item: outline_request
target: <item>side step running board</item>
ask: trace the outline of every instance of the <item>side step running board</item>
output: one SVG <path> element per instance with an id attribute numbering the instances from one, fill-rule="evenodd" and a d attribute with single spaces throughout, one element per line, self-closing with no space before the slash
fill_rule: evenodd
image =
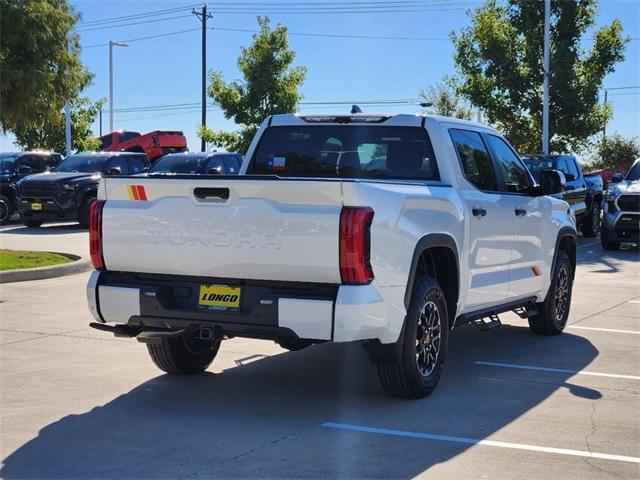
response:
<path id="1" fill-rule="evenodd" d="M 156 344 L 161 343 L 163 339 L 180 336 L 186 331 L 184 330 L 170 330 L 164 331 L 146 330 L 139 333 L 136 338 L 139 342 L 152 344 Z"/>
<path id="2" fill-rule="evenodd" d="M 501 326 L 501 323 L 498 315 L 507 312 L 512 311 L 522 318 L 527 318 L 537 313 L 535 306 L 536 297 L 532 297 L 512 302 L 508 302 L 504 304 L 463 314 L 457 317 L 454 328 L 465 324 L 470 323 L 484 331 Z"/>
<path id="3" fill-rule="evenodd" d="M 127 325 L 110 325 L 102 323 L 92 322 L 88 325 L 92 328 L 102 331 L 106 331 L 112 333 L 117 337 L 124 337 L 128 338 L 135 337 L 142 331 L 138 328 Z"/>

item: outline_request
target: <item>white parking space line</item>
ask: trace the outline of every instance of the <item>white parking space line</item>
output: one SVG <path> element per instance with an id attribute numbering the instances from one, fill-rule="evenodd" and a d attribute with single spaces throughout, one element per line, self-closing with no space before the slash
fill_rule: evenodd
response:
<path id="1" fill-rule="evenodd" d="M 639 331 L 616 329 L 600 328 L 594 327 L 576 326 L 570 325 L 565 328 L 576 329 L 596 331 L 609 332 L 614 333 L 633 334 L 640 335 L 640 331 Z"/>
<path id="2" fill-rule="evenodd" d="M 598 239 L 598 241 L 594 241 L 584 244 L 578 246 L 578 249 L 584 248 L 590 246 L 601 243 L 600 242 Z"/>
<path id="3" fill-rule="evenodd" d="M 564 373 L 584 375 L 614 378 L 634 380 L 640 380 L 640 376 L 594 372 L 581 370 L 576 370 L 553 368 L 533 366 L 527 365 L 511 364 L 483 361 L 476 361 L 475 364 L 480 365 L 491 366 L 503 368 L 508 368 L 529 370 L 550 372 L 559 373 Z"/>
<path id="4" fill-rule="evenodd" d="M 454 436 L 430 434 L 379 428 L 367 427 L 356 425 L 328 422 L 321 425 L 324 427 L 384 435 L 422 439 L 471 445 L 479 445 L 492 447 L 522 450 L 599 459 L 623 462 L 640 463 L 640 457 L 635 457 L 577 450 L 548 447 L 533 445 L 485 440 Z"/>
<path id="5" fill-rule="evenodd" d="M 629 303 L 640 303 L 640 300 L 631 300 L 629 301 L 627 302 Z"/>

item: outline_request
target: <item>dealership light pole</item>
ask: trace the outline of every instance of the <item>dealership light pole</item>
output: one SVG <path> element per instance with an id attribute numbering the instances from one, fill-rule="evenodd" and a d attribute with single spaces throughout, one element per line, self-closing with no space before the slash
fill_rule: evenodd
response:
<path id="1" fill-rule="evenodd" d="M 113 54 L 113 46 L 128 47 L 129 45 L 123 42 L 115 42 L 110 40 L 109 43 L 109 108 L 110 132 L 114 132 L 113 117 Z"/>
<path id="2" fill-rule="evenodd" d="M 544 0 L 544 55 L 543 78 L 543 101 L 542 124 L 542 151 L 545 156 L 549 153 L 549 86 L 550 64 L 550 6 L 551 0 Z"/>

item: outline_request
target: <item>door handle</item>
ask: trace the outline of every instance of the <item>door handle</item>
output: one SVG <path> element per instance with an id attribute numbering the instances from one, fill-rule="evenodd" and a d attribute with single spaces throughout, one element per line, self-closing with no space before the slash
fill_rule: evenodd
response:
<path id="1" fill-rule="evenodd" d="M 202 199 L 211 198 L 217 198 L 225 200 L 229 199 L 229 188 L 207 188 L 199 187 L 194 189 L 194 195 L 198 198 Z"/>
<path id="2" fill-rule="evenodd" d="M 484 217 L 487 213 L 486 209 L 482 208 L 473 208 L 472 211 L 473 216 L 481 218 L 482 217 Z"/>
<path id="3" fill-rule="evenodd" d="M 515 215 L 518 216 L 526 216 L 527 212 L 525 209 L 515 209 Z"/>

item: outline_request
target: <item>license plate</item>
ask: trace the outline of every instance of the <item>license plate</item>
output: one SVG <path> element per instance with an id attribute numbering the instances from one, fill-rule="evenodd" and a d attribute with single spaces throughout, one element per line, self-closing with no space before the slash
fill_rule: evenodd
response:
<path id="1" fill-rule="evenodd" d="M 42 210 L 42 203 L 35 202 L 31 204 L 31 209 L 34 210 Z"/>
<path id="2" fill-rule="evenodd" d="M 201 285 L 199 295 L 199 307 L 214 310 L 239 310 L 240 306 L 241 287 L 230 286 L 226 285 Z"/>

